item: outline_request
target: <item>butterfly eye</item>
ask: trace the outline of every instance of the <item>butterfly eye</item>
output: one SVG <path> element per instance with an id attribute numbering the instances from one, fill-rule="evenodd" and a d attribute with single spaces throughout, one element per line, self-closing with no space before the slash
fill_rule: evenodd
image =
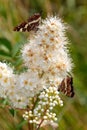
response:
<path id="1" fill-rule="evenodd" d="M 37 14 L 32 15 L 34 16 L 29 17 L 29 19 L 25 22 L 23 22 L 17 26 L 12 30 L 16 31 L 24 32 L 27 31 L 28 32 L 33 31 L 37 31 L 38 29 L 39 24 L 41 20 L 41 16 L 38 12 Z"/>

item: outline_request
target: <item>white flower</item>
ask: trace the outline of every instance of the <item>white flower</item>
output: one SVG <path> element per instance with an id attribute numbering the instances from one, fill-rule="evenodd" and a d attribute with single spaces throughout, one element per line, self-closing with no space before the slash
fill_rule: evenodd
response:
<path id="1" fill-rule="evenodd" d="M 30 98 L 31 99 L 38 94 L 41 93 L 39 97 L 40 101 L 38 106 L 37 107 L 37 111 L 41 109 L 42 111 L 45 109 L 41 108 L 45 106 L 49 103 L 50 100 L 50 111 L 54 106 L 58 104 L 62 107 L 63 103 L 60 99 L 58 91 L 57 92 L 58 87 L 63 79 L 67 76 L 67 74 L 71 72 L 72 68 L 72 61 L 69 54 L 67 46 L 68 42 L 68 41 L 65 35 L 65 30 L 66 28 L 62 20 L 57 17 L 48 17 L 47 19 L 43 20 L 39 27 L 38 31 L 34 34 L 33 33 L 33 37 L 30 37 L 30 41 L 28 41 L 28 43 L 24 45 L 21 51 L 24 64 L 28 69 L 27 71 L 18 75 L 13 73 L 13 69 L 4 63 L 0 63 L 0 97 L 8 98 L 11 105 L 12 106 L 16 108 L 24 108 L 32 103 L 31 102 Z M 54 93 L 54 97 L 48 94 L 49 93 Z M 37 115 L 41 116 L 39 111 Z M 55 103 L 54 99 L 56 99 Z M 35 122 L 35 121 L 36 120 L 32 121 Z"/>
<path id="2" fill-rule="evenodd" d="M 14 78 L 13 69 L 9 67 L 11 66 L 9 66 L 5 63 L 1 63 L 0 61 L 0 97 L 6 98 L 6 95 L 9 90 L 9 86 L 13 86 L 14 84 Z"/>
<path id="3" fill-rule="evenodd" d="M 11 95 L 10 93 L 9 96 L 9 101 L 10 105 L 14 108 L 27 108 L 25 107 L 29 104 L 29 100 L 28 97 L 27 97 L 23 94 L 20 92 L 15 92 Z"/>
<path id="4" fill-rule="evenodd" d="M 40 123 L 40 122 L 42 119 L 43 116 L 44 121 L 49 121 L 47 122 L 51 121 L 55 121 L 57 120 L 56 115 L 55 113 L 51 112 L 55 106 L 56 105 L 62 106 L 63 104 L 63 101 L 60 99 L 59 94 L 57 90 L 57 88 L 52 86 L 53 87 L 46 88 L 39 94 L 38 98 L 38 102 L 36 107 L 35 107 L 33 112 L 31 114 L 31 109 L 29 112 L 25 112 L 23 115 L 23 117 L 25 120 L 29 120 L 29 119 L 35 123 L 37 124 Z M 45 95 L 47 95 L 46 97 L 45 99 Z M 32 118 L 32 119 L 30 118 L 31 116 Z M 35 119 L 37 121 L 34 121 Z M 61 104 L 62 102 L 62 105 Z"/>
<path id="5" fill-rule="evenodd" d="M 66 28 L 62 21 L 57 17 L 48 17 L 47 19 L 42 21 L 42 23 L 39 27 L 39 30 L 38 30 L 33 38 L 34 39 L 30 38 L 30 41 L 26 44 L 24 46 L 22 50 L 22 57 L 24 61 L 24 64 L 31 70 L 37 71 L 38 75 L 44 82 L 44 86 L 49 86 L 48 84 L 52 83 L 51 82 L 55 85 L 53 86 L 58 86 L 64 78 L 65 76 L 66 78 L 67 74 L 71 72 L 72 68 L 72 62 L 67 50 L 68 50 L 66 46 L 68 43 L 68 41 L 65 35 L 65 30 Z"/>
<path id="6" fill-rule="evenodd" d="M 22 73 L 19 75 L 15 75 L 15 77 L 13 79 L 15 78 L 15 82 L 14 86 L 9 86 L 9 91 L 7 92 L 7 96 L 12 107 L 19 108 L 24 108 L 28 105 L 31 105 L 30 98 L 32 98 L 42 90 L 43 90 L 43 87 L 44 81 L 41 81 L 43 80 L 39 77 L 37 72 L 31 70 L 27 70 L 29 71 Z"/>
<path id="7" fill-rule="evenodd" d="M 52 126 L 53 130 L 54 130 L 58 128 L 58 123 L 57 123 L 50 121 L 47 120 L 43 121 L 43 122 L 41 126 L 42 127 L 46 127 L 48 125 Z"/>

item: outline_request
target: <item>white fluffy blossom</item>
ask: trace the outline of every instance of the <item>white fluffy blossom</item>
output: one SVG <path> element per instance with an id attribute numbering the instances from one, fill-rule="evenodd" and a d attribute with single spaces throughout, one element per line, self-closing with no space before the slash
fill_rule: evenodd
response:
<path id="1" fill-rule="evenodd" d="M 43 79 L 42 82 L 44 79 L 44 86 L 50 86 L 51 83 L 51 81 L 54 86 L 58 86 L 61 82 L 67 75 L 71 70 L 72 68 L 72 64 L 71 59 L 68 53 L 67 47 L 66 46 L 68 43 L 68 41 L 65 35 L 65 27 L 61 20 L 59 18 L 55 17 L 48 17 L 47 19 L 42 21 L 42 23 L 39 27 L 39 30 L 36 32 L 34 37 L 29 39 L 31 40 L 26 44 L 24 46 L 22 50 L 22 57 L 24 61 L 25 66 L 27 66 L 29 70 L 33 70 L 37 72 L 40 77 L 40 80 Z M 43 90 L 43 85 L 42 88 Z M 39 83 L 39 80 L 38 81 Z M 38 92 L 38 89 L 37 90 Z"/>
<path id="2" fill-rule="evenodd" d="M 30 37 L 30 39 L 27 44 L 24 45 L 21 51 L 23 60 L 25 65 L 28 69 L 27 72 L 22 73 L 18 75 L 13 73 L 13 69 L 4 63 L 1 63 L 0 61 L 0 97 L 4 98 L 8 98 L 9 102 L 10 103 L 12 107 L 19 108 L 25 108 L 25 107 L 30 105 L 30 99 L 34 97 L 42 91 L 43 91 L 43 93 L 39 98 L 43 98 L 44 93 L 44 87 L 48 92 L 51 86 L 58 88 L 58 86 L 61 82 L 67 75 L 67 74 L 71 72 L 72 68 L 72 64 L 70 56 L 69 56 L 67 47 L 68 41 L 65 35 L 65 26 L 62 22 L 58 17 L 49 17 L 45 20 L 43 20 L 39 27 L 38 31 L 34 34 L 33 33 L 33 37 Z M 36 108 L 40 109 L 42 103 L 44 107 L 48 102 L 47 98 L 48 100 L 49 95 L 46 94 L 43 102 L 40 102 L 39 106 Z M 50 108 L 48 109 L 52 110 L 53 108 L 58 102 L 53 100 L 52 98 L 49 98 L 50 102 L 52 99 L 53 103 L 50 103 Z M 59 96 L 57 96 L 57 97 L 60 101 Z M 62 101 L 61 103 L 58 104 L 62 104 Z M 43 111 L 43 109 L 40 110 Z"/>
<path id="3" fill-rule="evenodd" d="M 11 66 L 9 66 L 5 63 L 1 63 L 0 61 L 0 97 L 5 98 L 7 93 L 9 90 L 9 89 L 10 86 L 14 86 L 14 80 L 13 69 L 9 67 Z"/>

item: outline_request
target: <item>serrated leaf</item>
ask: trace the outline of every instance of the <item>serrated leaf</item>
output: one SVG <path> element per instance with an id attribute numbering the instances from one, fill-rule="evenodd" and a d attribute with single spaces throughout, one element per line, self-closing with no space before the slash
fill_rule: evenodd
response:
<path id="1" fill-rule="evenodd" d="M 13 63 L 15 67 L 16 67 L 22 64 L 22 62 L 23 62 L 21 58 L 19 59 L 17 59 L 15 63 Z"/>
<path id="2" fill-rule="evenodd" d="M 18 52 L 19 52 L 21 47 L 23 43 L 16 43 L 13 48 L 12 51 L 12 57 L 15 57 Z"/>

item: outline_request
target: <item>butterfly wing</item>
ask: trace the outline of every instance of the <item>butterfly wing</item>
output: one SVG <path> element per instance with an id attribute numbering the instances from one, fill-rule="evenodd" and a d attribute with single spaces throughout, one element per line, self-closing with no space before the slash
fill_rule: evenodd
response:
<path id="1" fill-rule="evenodd" d="M 69 97 L 73 97 L 74 95 L 73 82 L 73 78 L 69 76 L 66 76 L 68 77 L 64 78 L 58 88 L 58 92 L 59 91 L 65 94 L 65 95 Z"/>
<path id="2" fill-rule="evenodd" d="M 26 31 L 25 25 L 26 27 L 27 22 L 24 22 L 14 28 L 14 31 Z"/>
<path id="3" fill-rule="evenodd" d="M 28 31 L 28 32 L 34 30 L 32 31 L 37 31 L 38 29 L 39 24 L 41 20 L 41 16 L 38 12 L 37 14 L 35 14 L 29 18 L 25 23 L 25 21 L 20 24 L 14 28 L 14 31 L 19 31 L 23 32 Z"/>

